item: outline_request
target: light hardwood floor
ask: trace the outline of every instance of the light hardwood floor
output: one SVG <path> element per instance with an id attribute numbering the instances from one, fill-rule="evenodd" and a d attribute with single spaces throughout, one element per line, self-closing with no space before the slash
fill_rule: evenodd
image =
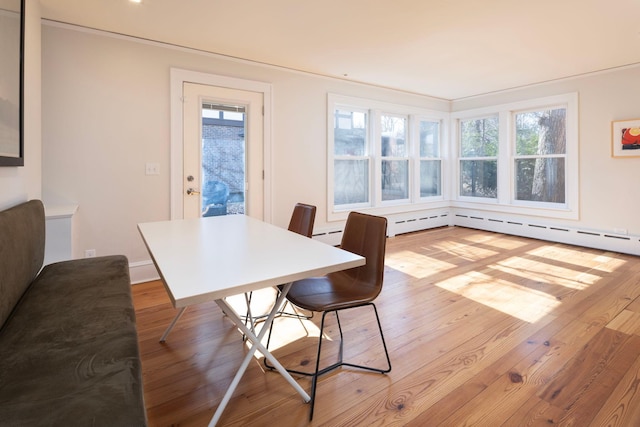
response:
<path id="1" fill-rule="evenodd" d="M 220 425 L 241 426 L 439 426 L 551 426 L 640 426 L 640 262 L 638 257 L 456 227 L 443 228 L 388 238 L 384 289 L 376 301 L 392 361 L 392 371 L 386 375 L 359 372 L 345 367 L 320 378 L 314 420 L 308 421 L 309 407 L 277 373 L 263 371 L 261 358 L 252 362 L 222 417 Z M 133 286 L 142 359 L 146 406 L 151 426 L 206 426 L 246 351 L 240 334 L 213 303 L 190 307 L 163 345 L 157 341 L 175 313 L 160 282 L 151 282 Z M 285 366 L 313 365 L 319 314 L 304 322 L 285 318 L 275 320 L 274 353 Z M 383 366 L 382 350 L 371 311 L 358 309 L 340 316 L 345 332 L 345 358 Z M 326 357 L 335 356 L 335 346 L 327 345 Z M 308 390 L 311 382 L 302 377 L 300 384 Z M 270 295 L 257 296 L 255 300 L 270 301 Z M 327 334 L 335 339 L 334 326 Z"/>

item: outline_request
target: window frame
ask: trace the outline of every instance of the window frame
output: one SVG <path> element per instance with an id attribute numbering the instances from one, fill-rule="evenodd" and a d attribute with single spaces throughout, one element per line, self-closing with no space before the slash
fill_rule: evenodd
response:
<path id="1" fill-rule="evenodd" d="M 449 112 L 433 110 L 329 93 L 327 102 L 327 221 L 345 220 L 350 210 L 356 209 L 379 215 L 393 214 L 425 209 L 449 207 L 449 197 L 446 172 L 449 168 L 446 143 L 448 139 Z M 340 159 L 335 153 L 334 139 L 335 109 L 347 109 L 355 111 L 366 111 L 368 116 L 367 140 L 369 157 L 369 202 L 365 204 L 334 205 L 335 188 L 334 184 L 335 160 Z M 382 166 L 381 129 L 381 115 L 407 118 L 405 131 L 407 155 L 400 160 L 406 160 L 408 169 L 408 198 L 395 200 L 382 200 L 381 190 L 382 186 L 381 173 Z M 420 197 L 419 175 L 420 157 L 418 140 L 419 136 L 418 124 L 420 119 L 439 123 L 439 151 L 440 157 L 436 159 L 441 162 L 440 181 L 441 195 Z M 385 157 L 384 160 L 396 160 L 396 157 Z"/>
<path id="2" fill-rule="evenodd" d="M 438 119 L 423 115 L 414 115 L 409 118 L 416 123 L 411 125 L 410 131 L 416 132 L 411 139 L 415 144 L 414 151 L 416 155 L 413 160 L 415 173 L 414 176 L 414 185 L 417 190 L 418 201 L 425 202 L 442 199 L 446 189 L 444 163 L 446 160 L 446 154 L 448 145 L 442 145 L 446 142 L 443 138 L 444 128 L 444 120 Z M 437 161 L 440 165 L 440 194 L 429 196 L 421 196 L 421 165 L 422 161 Z M 420 123 L 427 122 L 438 123 L 438 155 L 432 157 L 426 156 L 422 156 L 420 150 Z"/>
<path id="3" fill-rule="evenodd" d="M 498 180 L 497 198 L 494 200 L 460 196 L 460 162 L 461 158 L 459 144 L 455 155 L 455 169 L 450 177 L 455 186 L 451 206 L 462 208 L 494 210 L 499 206 L 499 212 L 562 219 L 579 219 L 579 150 L 578 93 L 572 93 L 557 95 L 451 113 L 451 127 L 454 131 L 452 141 L 460 141 L 459 124 L 461 120 L 470 120 L 498 114 L 499 120 Z M 555 108 L 566 108 L 566 115 L 565 190 L 565 203 L 556 203 L 516 200 L 516 158 L 515 119 L 515 115 L 522 112 L 546 110 Z"/>
<path id="4" fill-rule="evenodd" d="M 460 133 L 461 129 L 461 121 L 466 121 L 481 120 L 493 118 L 498 118 L 498 132 L 500 132 L 500 118 L 499 114 L 486 114 L 477 117 L 461 118 L 456 122 L 457 130 L 457 137 L 455 140 L 455 146 L 457 147 L 457 161 L 456 163 L 458 171 L 457 177 L 456 193 L 460 200 L 467 200 L 472 202 L 479 201 L 486 203 L 496 203 L 498 200 L 498 193 L 495 197 L 473 196 L 466 196 L 461 194 L 461 165 L 463 161 L 495 161 L 497 164 L 497 182 L 496 184 L 499 192 L 500 182 L 500 154 L 502 150 L 500 145 L 500 134 L 498 137 L 498 144 L 496 156 L 474 156 L 462 157 L 462 141 Z"/>
<path id="5" fill-rule="evenodd" d="M 380 150 L 376 153 L 378 160 L 374 162 L 379 174 L 378 187 L 376 187 L 378 197 L 376 200 L 376 205 L 383 206 L 407 204 L 413 200 L 412 193 L 412 177 L 414 173 L 411 160 L 413 152 L 412 141 L 409 130 L 411 126 L 409 116 L 405 114 L 400 114 L 388 111 L 374 110 L 376 113 L 376 123 L 379 128 L 376 132 L 375 136 L 377 139 L 377 149 Z M 407 168 L 407 178 L 406 183 L 408 187 L 406 190 L 407 194 L 407 198 L 383 200 L 382 177 L 383 179 L 382 164 L 384 161 L 391 162 L 406 162 Z M 382 152 L 382 141 L 383 133 L 381 129 L 383 116 L 396 118 L 405 120 L 405 128 L 404 132 L 405 142 L 405 156 L 384 155 Z"/>
<path id="6" fill-rule="evenodd" d="M 567 208 L 568 188 L 565 180 L 565 202 L 561 203 L 543 202 L 517 199 L 517 184 L 516 180 L 518 172 L 516 166 L 517 160 L 552 158 L 563 158 L 565 161 L 565 169 L 568 164 L 568 135 L 566 135 L 567 139 L 567 146 L 563 154 L 549 154 L 543 155 L 539 154 L 529 155 L 522 155 L 517 153 L 517 128 L 515 124 L 517 114 L 535 112 L 565 108 L 565 126 L 568 126 L 568 109 L 566 104 L 558 104 L 556 105 L 551 105 L 540 108 L 531 108 L 520 110 L 516 110 L 512 111 L 510 120 L 512 125 L 511 146 L 512 153 L 511 162 L 511 166 L 513 171 L 512 176 L 512 192 L 511 196 L 512 204 L 527 207 L 547 207 L 551 209 L 560 207 Z"/>
<path id="7" fill-rule="evenodd" d="M 334 142 L 335 122 L 335 108 L 329 117 L 329 131 L 332 141 L 330 148 L 329 154 L 332 159 L 329 163 L 328 168 L 328 177 L 333 183 L 335 175 L 335 160 L 351 160 L 355 161 L 366 160 L 369 179 L 367 201 L 359 203 L 351 203 L 340 205 L 343 208 L 339 210 L 349 210 L 360 209 L 369 207 L 374 196 L 374 190 L 371 185 L 371 177 L 374 168 L 373 159 L 373 154 L 371 150 L 371 134 L 370 129 L 372 118 L 369 110 L 355 106 L 341 104 L 340 106 L 352 112 L 360 112 L 366 114 L 365 127 L 365 146 L 363 155 L 336 155 Z M 334 207 L 335 205 L 335 193 L 333 185 L 329 192 L 329 200 Z"/>

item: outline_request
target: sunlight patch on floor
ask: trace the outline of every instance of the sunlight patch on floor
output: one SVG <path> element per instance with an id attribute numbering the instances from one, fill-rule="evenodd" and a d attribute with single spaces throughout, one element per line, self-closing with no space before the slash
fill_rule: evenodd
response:
<path id="1" fill-rule="evenodd" d="M 624 260 L 613 256 L 609 256 L 601 255 L 593 259 L 601 263 L 595 268 L 606 273 L 610 273 L 616 270 L 621 267 L 628 262 Z"/>
<path id="2" fill-rule="evenodd" d="M 284 347 L 304 338 L 309 338 L 318 339 L 320 331 L 318 327 L 310 320 L 296 318 L 284 315 L 275 318 L 271 338 L 269 344 L 269 350 L 274 351 L 282 347 Z M 256 335 L 259 333 L 264 323 L 261 319 L 272 309 L 277 296 L 277 292 L 275 288 L 268 288 L 256 291 L 251 294 L 251 313 L 254 318 L 261 318 L 256 323 Z M 227 302 L 240 317 L 244 316 L 247 312 L 247 306 L 244 293 L 226 298 Z M 287 313 L 297 313 L 305 315 L 310 314 L 306 311 L 298 308 L 294 309 L 289 302 L 283 307 L 283 311 Z M 262 341 L 265 346 L 267 342 L 268 331 Z M 256 353 L 255 357 L 262 358 L 262 354 Z M 326 335 L 323 339 L 332 340 Z M 250 348 L 250 343 L 246 343 L 247 347 Z"/>
<path id="3" fill-rule="evenodd" d="M 421 279 L 440 272 L 452 269 L 457 267 L 457 265 L 446 261 L 439 260 L 429 256 L 422 255 L 412 251 L 400 251 L 388 255 L 385 259 L 385 264 L 389 267 L 418 279 Z"/>
<path id="4" fill-rule="evenodd" d="M 577 247 L 557 246 L 544 246 L 528 252 L 531 255 L 542 258 L 547 259 L 552 263 L 562 263 L 565 259 L 582 260 L 579 264 L 575 265 L 576 269 L 586 270 L 585 269 L 593 270 L 595 274 L 601 273 L 610 273 L 627 263 L 614 253 L 610 253 L 611 255 L 602 254 L 596 256 L 592 253 L 582 248 Z"/>
<path id="5" fill-rule="evenodd" d="M 561 304 L 561 298 L 569 292 L 584 290 L 601 280 L 603 273 L 609 273 L 622 266 L 625 262 L 613 254 L 595 255 L 579 248 L 552 245 L 533 249 L 520 256 L 509 256 L 508 249 L 523 246 L 523 242 L 506 239 L 475 243 L 479 246 L 466 246 L 459 243 L 443 241 L 432 244 L 427 255 L 407 250 L 395 252 L 387 255 L 386 266 L 417 279 L 423 279 L 451 269 L 460 268 L 468 260 L 494 257 L 499 254 L 504 254 L 504 258 L 497 257 L 481 271 L 464 272 L 459 276 L 435 284 L 441 288 L 447 290 L 528 322 L 535 322 L 552 311 Z M 575 264 L 567 263 L 566 259 L 572 259 Z M 575 265 L 576 259 L 585 261 Z"/>
<path id="6" fill-rule="evenodd" d="M 292 318 L 283 316 L 275 319 L 271 339 L 268 350 L 273 351 L 287 346 L 297 341 L 307 338 L 313 338 L 315 344 L 319 336 L 320 332 L 319 328 L 310 320 Z M 329 340 L 331 339 L 325 335 L 322 339 Z M 262 342 L 266 344 L 266 339 Z"/>
<path id="7" fill-rule="evenodd" d="M 461 244 L 458 242 L 445 241 L 432 244 L 432 248 L 437 249 L 428 255 L 442 257 L 441 253 L 448 257 L 455 257 L 464 260 L 475 261 L 499 254 L 499 253 L 506 248 L 498 247 L 494 247 L 488 244 L 479 244 L 478 246 L 474 246 L 467 244 Z"/>
<path id="8" fill-rule="evenodd" d="M 550 285 L 556 285 L 571 289 L 582 290 L 598 281 L 601 277 L 587 272 L 580 272 L 563 267 L 530 260 L 519 257 L 512 257 L 488 267 L 490 268 L 512 276 L 516 279 L 520 278 L 524 281 L 533 282 L 538 282 L 541 286 Z"/>
<path id="9" fill-rule="evenodd" d="M 546 293 L 531 289 L 512 282 L 496 278 L 491 275 L 480 272 L 469 272 L 463 275 L 448 280 L 436 283 L 437 286 L 514 317 L 532 323 L 537 321 L 554 310 L 560 303 L 556 298 Z"/>
<path id="10" fill-rule="evenodd" d="M 529 244 L 529 242 L 525 240 L 512 239 L 501 235 L 496 235 L 492 234 L 488 235 L 481 233 L 477 235 L 466 235 L 455 244 L 466 246 L 469 246 L 473 248 L 482 247 L 491 247 L 499 251 L 503 251 L 514 250 L 525 246 Z"/>

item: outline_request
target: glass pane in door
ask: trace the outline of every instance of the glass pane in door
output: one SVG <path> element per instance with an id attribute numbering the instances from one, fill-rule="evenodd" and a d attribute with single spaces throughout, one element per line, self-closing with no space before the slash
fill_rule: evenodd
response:
<path id="1" fill-rule="evenodd" d="M 245 151 L 246 118 L 244 106 L 220 105 L 205 102 L 202 106 L 202 165 L 201 176 L 202 216 L 213 216 L 245 213 L 245 176 L 246 172 Z"/>

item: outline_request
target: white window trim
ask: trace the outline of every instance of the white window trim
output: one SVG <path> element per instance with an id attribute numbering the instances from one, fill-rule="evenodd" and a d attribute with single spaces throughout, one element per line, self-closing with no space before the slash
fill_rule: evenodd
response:
<path id="1" fill-rule="evenodd" d="M 413 177 L 413 185 L 417 188 L 416 197 L 413 201 L 414 203 L 439 201 L 444 200 L 448 187 L 447 183 L 445 163 L 448 159 L 449 145 L 447 126 L 444 124 L 448 122 L 448 113 L 447 120 L 437 117 L 422 115 L 411 115 L 409 118 L 411 124 L 410 129 L 413 153 L 415 153 L 415 157 L 411 159 L 415 173 Z M 420 169 L 422 160 L 429 161 L 439 161 L 441 166 L 441 194 L 437 196 L 420 196 Z M 439 134 L 438 138 L 439 150 L 439 157 L 424 157 L 420 156 L 420 148 L 419 125 L 421 121 L 435 122 L 439 122 Z"/>
<path id="2" fill-rule="evenodd" d="M 455 151 L 456 164 L 450 171 L 450 181 L 454 187 L 451 207 L 496 211 L 522 215 L 542 216 L 552 218 L 578 220 L 579 216 L 579 148 L 578 93 L 564 94 L 452 113 L 450 127 L 452 131 L 451 146 L 458 147 L 459 133 L 458 122 L 463 119 L 481 118 L 490 115 L 498 114 L 500 123 L 498 161 L 498 199 L 479 199 L 459 196 L 459 172 L 459 148 Z M 512 137 L 515 132 L 512 125 L 512 113 L 561 106 L 566 106 L 566 132 L 567 142 L 565 179 L 566 187 L 566 199 L 563 205 L 548 203 L 515 201 L 515 183 L 512 178 L 514 173 Z"/>
<path id="3" fill-rule="evenodd" d="M 448 139 L 449 113 L 447 112 L 427 109 L 329 93 L 327 99 L 327 204 L 327 221 L 337 221 L 346 219 L 350 210 L 356 209 L 379 215 L 387 215 L 435 208 L 450 207 L 449 187 L 446 178 L 447 170 L 450 169 L 447 144 Z M 369 121 L 369 174 L 369 204 L 345 205 L 339 210 L 335 210 L 334 199 L 334 111 L 337 106 L 353 108 L 355 110 L 367 110 Z M 409 155 L 409 199 L 382 202 L 379 187 L 381 169 L 381 148 L 378 139 L 381 114 L 387 114 L 407 117 L 407 132 Z M 413 129 L 417 118 L 440 122 L 440 149 L 442 189 L 442 196 L 437 196 L 421 198 L 419 194 L 419 187 L 414 186 L 419 179 L 416 167 L 416 158 L 419 154 L 416 149 L 415 135 Z"/>

